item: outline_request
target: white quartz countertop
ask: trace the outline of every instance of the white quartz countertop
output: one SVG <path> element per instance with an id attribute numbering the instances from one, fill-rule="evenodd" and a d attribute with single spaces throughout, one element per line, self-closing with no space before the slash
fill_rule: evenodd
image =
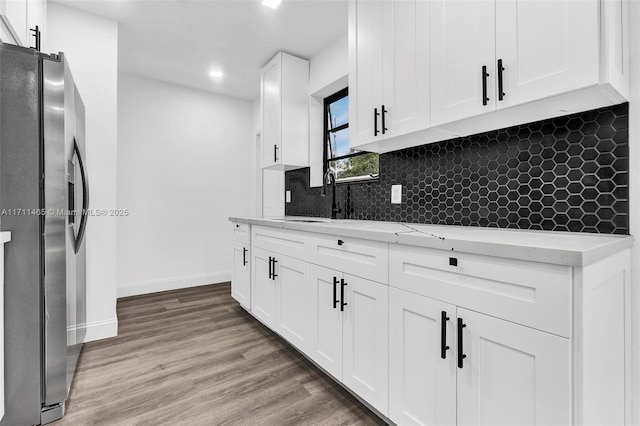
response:
<path id="1" fill-rule="evenodd" d="M 248 217 L 229 217 L 230 221 L 234 222 L 311 232 L 432 248 L 457 252 L 469 253 L 570 266 L 584 266 L 632 246 L 634 240 L 632 236 L 583 233 L 555 232 L 440 225 L 433 225 L 387 222 L 298 217 L 270 218 Z"/>

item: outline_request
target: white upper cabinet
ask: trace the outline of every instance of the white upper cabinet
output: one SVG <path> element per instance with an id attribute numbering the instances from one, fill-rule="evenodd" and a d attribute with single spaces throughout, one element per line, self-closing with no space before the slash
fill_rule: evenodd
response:
<path id="1" fill-rule="evenodd" d="M 429 2 L 425 0 L 358 0 L 350 3 L 349 47 L 350 51 L 350 146 L 356 147 L 377 142 L 387 138 L 412 132 L 429 126 Z"/>
<path id="2" fill-rule="evenodd" d="M 599 0 L 544 0 L 509 0 L 495 2 L 496 25 L 495 30 L 496 62 L 492 65 L 502 64 L 503 70 L 498 69 L 496 79 L 497 108 L 503 108 L 583 88 L 599 83 Z M 503 96 L 499 93 L 502 78 Z"/>
<path id="3" fill-rule="evenodd" d="M 38 27 L 41 33 L 44 33 L 44 13 L 46 0 L 0 0 L 0 41 L 7 43 L 27 47 L 35 47 L 35 38 L 30 30 Z"/>
<path id="4" fill-rule="evenodd" d="M 495 108 L 496 100 L 494 95 L 495 55 L 494 33 L 495 29 L 495 0 L 436 0 L 431 3 L 430 23 L 431 39 L 431 106 L 432 110 L 431 121 L 434 126 L 490 111 Z"/>
<path id="5" fill-rule="evenodd" d="M 262 153 L 262 167 L 285 170 L 308 166 L 309 117 L 309 97 L 308 93 L 309 77 L 309 61 L 280 52 L 263 68 L 261 77 Z"/>
<path id="6" fill-rule="evenodd" d="M 349 10 L 350 86 L 351 146 L 362 150 L 385 152 L 618 104 L 628 99 L 629 72 L 627 0 L 353 0 Z"/>
<path id="7" fill-rule="evenodd" d="M 358 1 L 349 3 L 349 8 L 354 10 L 349 15 L 351 22 L 349 30 L 350 60 L 349 80 L 350 142 L 351 146 L 355 146 L 381 139 L 380 120 L 382 97 L 382 1 Z"/>

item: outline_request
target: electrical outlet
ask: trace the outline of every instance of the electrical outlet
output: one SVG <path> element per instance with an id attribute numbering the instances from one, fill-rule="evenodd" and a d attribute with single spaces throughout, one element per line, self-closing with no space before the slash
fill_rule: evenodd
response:
<path id="1" fill-rule="evenodd" d="M 289 190 L 287 190 L 285 195 L 286 203 L 291 203 L 291 191 Z"/>
<path id="2" fill-rule="evenodd" d="M 394 204 L 401 204 L 402 196 L 402 185 L 392 185 L 391 190 L 391 203 Z"/>

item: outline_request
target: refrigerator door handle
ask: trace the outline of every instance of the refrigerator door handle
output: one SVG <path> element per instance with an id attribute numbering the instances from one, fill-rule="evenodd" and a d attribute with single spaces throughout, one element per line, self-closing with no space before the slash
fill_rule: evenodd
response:
<path id="1" fill-rule="evenodd" d="M 74 249 L 75 253 L 78 253 L 84 237 L 88 217 L 89 199 L 89 188 L 83 160 L 75 138 L 74 139 L 74 150 L 77 157 L 82 181 L 83 195 L 82 199 L 83 199 L 81 215 L 81 220 L 78 231 L 78 234 L 75 241 L 75 245 Z"/>

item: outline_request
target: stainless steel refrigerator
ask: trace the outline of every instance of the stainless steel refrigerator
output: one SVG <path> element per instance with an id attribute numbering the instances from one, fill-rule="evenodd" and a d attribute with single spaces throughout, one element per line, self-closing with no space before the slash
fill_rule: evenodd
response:
<path id="1" fill-rule="evenodd" d="M 47 55 L 34 50 L 0 43 L 0 212 L 0 229 L 12 232 L 12 242 L 5 246 L 5 415 L 0 426 L 45 424 L 63 416 L 66 401 L 84 337 L 86 320 L 86 260 L 84 236 L 88 217 L 88 186 L 85 165 L 85 109 L 63 54 Z"/>

